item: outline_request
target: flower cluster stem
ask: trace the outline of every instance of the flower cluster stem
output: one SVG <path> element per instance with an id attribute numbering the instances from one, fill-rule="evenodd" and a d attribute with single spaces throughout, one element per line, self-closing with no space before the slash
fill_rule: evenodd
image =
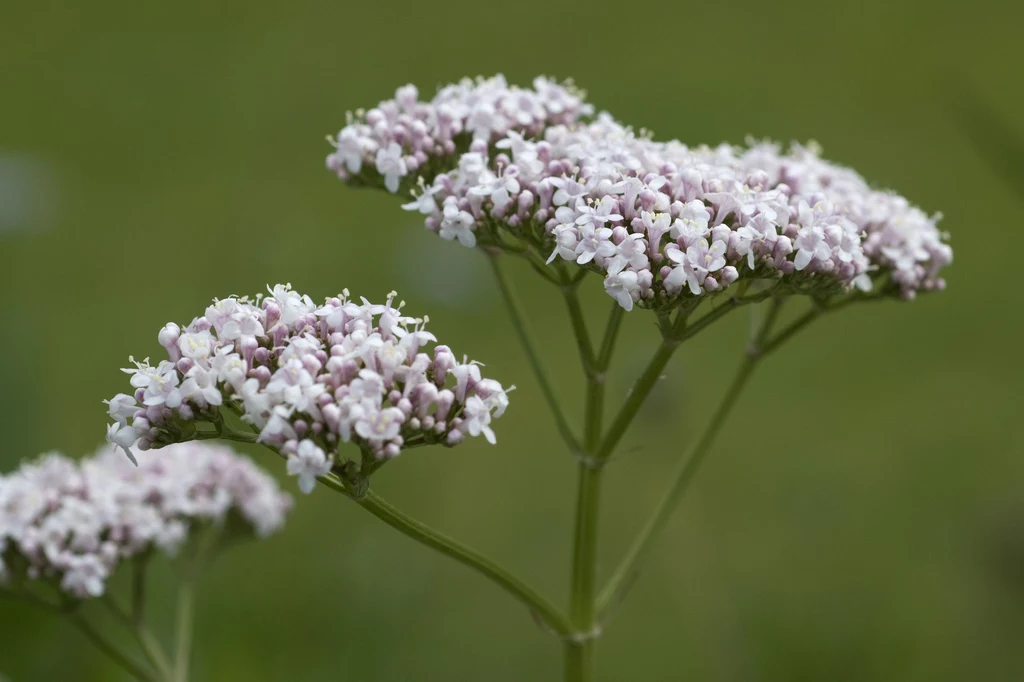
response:
<path id="1" fill-rule="evenodd" d="M 563 613 L 542 596 L 513 575 L 504 568 L 476 551 L 448 537 L 400 511 L 370 490 L 360 498 L 352 498 L 359 505 L 384 522 L 410 538 L 444 554 L 482 574 L 529 608 L 536 618 L 560 637 L 572 637 L 573 626 Z"/>
<path id="2" fill-rule="evenodd" d="M 517 335 L 546 402 L 561 436 L 571 450 L 579 451 L 579 444 L 562 410 L 560 402 L 556 395 L 541 361 L 512 286 L 502 270 L 498 260 L 498 254 L 487 252 L 503 300 Z"/>

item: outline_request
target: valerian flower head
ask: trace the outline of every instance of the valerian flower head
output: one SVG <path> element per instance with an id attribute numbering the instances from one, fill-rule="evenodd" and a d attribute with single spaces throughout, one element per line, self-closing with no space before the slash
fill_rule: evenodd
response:
<path id="1" fill-rule="evenodd" d="M 158 455 L 146 453 L 135 467 L 109 446 L 78 462 L 52 452 L 22 465 L 17 471 L 0 477 L 0 582 L 13 578 L 52 581 L 73 599 L 102 596 L 108 580 L 122 562 L 155 549 L 173 555 L 199 527 L 212 524 L 234 533 L 245 532 L 262 538 L 280 529 L 292 504 L 290 497 L 279 490 L 276 482 L 247 459 L 225 447 L 199 443 L 171 445 Z"/>
<path id="2" fill-rule="evenodd" d="M 504 249 L 509 237 L 521 240 L 542 259 L 570 261 L 605 277 L 605 290 L 627 310 L 635 306 L 661 309 L 724 290 L 737 283 L 766 282 L 780 294 L 834 295 L 855 288 L 869 290 L 876 285 L 886 293 L 911 298 L 918 292 L 943 289 L 941 270 L 952 262 L 952 250 L 936 226 L 939 216 L 929 216 L 895 193 L 872 189 L 858 173 L 821 159 L 815 145 L 792 145 L 787 151 L 772 143 L 689 147 L 677 141 L 657 142 L 648 133 L 638 134 L 603 112 L 590 120 L 591 109 L 574 92 L 545 82 L 557 99 L 572 104 L 562 111 L 548 102 L 526 128 L 511 114 L 502 124 L 483 123 L 502 109 L 484 106 L 473 139 L 452 147 L 435 146 L 428 165 L 421 167 L 420 198 L 405 207 L 425 214 L 425 225 L 445 238 L 493 249 Z M 381 177 L 341 174 L 355 184 L 381 184 Z M 484 101 L 463 88 L 468 102 Z M 381 131 L 403 128 L 389 122 Z M 345 165 L 336 157 L 331 167 Z M 455 117 L 461 127 L 468 119 Z"/>
<path id="3" fill-rule="evenodd" d="M 145 450 L 177 442 L 243 433 L 225 422 L 234 414 L 248 431 L 247 437 L 264 443 L 286 457 L 288 473 L 298 477 L 300 489 L 309 493 L 317 480 L 345 463 L 339 447 L 351 442 L 365 465 L 374 466 L 399 454 L 402 449 L 427 444 L 455 445 L 467 435 L 495 439 L 490 425 L 507 407 L 507 391 L 496 381 L 482 377 L 479 363 L 465 359 L 459 363 L 446 345 L 429 348 L 437 339 L 424 328 L 427 320 L 406 316 L 393 291 L 383 305 L 351 300 L 347 291 L 319 305 L 285 285 L 276 285 L 267 297 L 218 299 L 199 317 L 170 336 L 166 325 L 157 339 L 179 354 L 177 361 L 163 360 L 153 367 L 147 359 L 128 368 L 135 395 L 119 394 L 106 402 L 113 422 L 108 429 L 108 439 L 131 455 L 131 448 Z"/>
<path id="4" fill-rule="evenodd" d="M 394 99 L 380 102 L 377 106 L 351 120 L 332 142 L 336 150 L 327 157 L 327 167 L 346 180 L 382 184 L 391 193 L 397 192 L 403 179 L 418 173 L 432 178 L 437 172 L 429 172 L 434 159 L 449 157 L 474 140 L 487 144 L 511 134 L 538 134 L 547 126 L 559 123 L 571 123 L 581 116 L 592 114 L 592 109 L 570 83 L 562 85 L 541 77 L 535 79 L 531 90 L 510 86 L 501 74 L 490 78 L 464 79 L 458 83 L 443 87 L 431 101 L 420 101 L 418 90 L 410 84 L 397 89 Z M 494 184 L 487 193 L 499 206 L 506 202 L 507 193 L 519 193 L 514 180 Z M 376 170 L 376 174 L 368 173 L 371 168 Z"/>

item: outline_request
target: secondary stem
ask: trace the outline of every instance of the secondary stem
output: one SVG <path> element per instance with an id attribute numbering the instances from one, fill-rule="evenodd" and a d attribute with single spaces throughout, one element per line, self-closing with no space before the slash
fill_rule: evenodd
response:
<path id="1" fill-rule="evenodd" d="M 487 252 L 504 302 L 508 311 L 514 329 L 522 345 L 528 361 L 541 389 L 542 394 L 555 421 L 560 434 L 572 452 L 578 452 L 580 446 L 562 411 L 559 401 L 549 381 L 533 342 L 520 307 L 510 283 L 500 268 L 497 254 Z"/>
<path id="2" fill-rule="evenodd" d="M 147 671 L 130 659 L 94 629 L 88 621 L 79 613 L 70 614 L 70 620 L 85 636 L 94 646 L 116 663 L 123 669 L 141 682 L 155 682 L 155 678 Z"/>
<path id="3" fill-rule="evenodd" d="M 195 597 L 193 575 L 187 575 L 182 577 L 179 587 L 176 620 L 176 646 L 174 670 L 174 682 L 188 682 L 189 672 L 193 632 L 194 610 Z"/>
<path id="4" fill-rule="evenodd" d="M 826 308 L 814 308 L 769 340 L 770 335 L 782 305 L 782 299 L 774 299 L 772 304 L 726 393 L 703 433 L 693 447 L 689 455 L 679 466 L 666 493 L 643 529 L 599 596 L 597 602 L 598 618 L 602 617 L 619 602 L 631 585 L 641 563 L 649 551 L 654 540 L 665 525 L 709 452 L 716 437 L 761 359 L 774 350 L 820 315 Z"/>
<path id="5" fill-rule="evenodd" d="M 499 565 L 476 551 L 429 527 L 395 508 L 371 491 L 361 498 L 351 498 L 358 504 L 375 516 L 405 535 L 425 545 L 441 552 L 481 573 L 515 598 L 523 603 L 549 628 L 561 637 L 571 637 L 575 630 L 568 618 L 542 596 Z"/>

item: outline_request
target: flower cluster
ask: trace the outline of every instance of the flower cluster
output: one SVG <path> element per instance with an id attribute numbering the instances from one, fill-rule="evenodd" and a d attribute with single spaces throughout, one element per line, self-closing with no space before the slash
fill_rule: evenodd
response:
<path id="1" fill-rule="evenodd" d="M 346 180 L 366 180 L 373 175 L 362 172 L 365 166 L 374 169 L 388 191 L 396 193 L 403 178 L 412 174 L 429 175 L 431 160 L 449 158 L 467 146 L 470 140 L 494 141 L 513 131 L 531 135 L 539 134 L 550 125 L 572 123 L 581 116 L 593 114 L 592 109 L 570 83 L 563 85 L 542 77 L 535 78 L 532 89 L 509 86 L 502 75 L 490 78 L 464 79 L 460 83 L 444 86 L 430 102 L 420 102 L 417 88 L 411 84 L 397 89 L 394 99 L 381 102 L 375 108 L 349 116 L 349 122 L 332 142 L 337 150 L 327 157 L 327 167 Z"/>
<path id="2" fill-rule="evenodd" d="M 9 476 L 0 476 L 0 582 L 16 574 L 31 580 L 51 580 L 73 598 L 102 596 L 107 581 L 121 562 L 154 549 L 173 554 L 199 524 L 224 524 L 230 516 L 260 538 L 281 528 L 292 500 L 280 491 L 275 481 L 245 458 L 224 447 L 198 443 L 170 446 L 158 457 L 143 457 L 135 468 L 109 446 L 78 462 L 52 452 L 26 464 Z"/>
<path id="3" fill-rule="evenodd" d="M 791 292 L 825 295 L 856 287 L 868 291 L 883 276 L 903 298 L 945 286 L 938 272 L 952 261 L 952 252 L 931 218 L 896 194 L 872 189 L 859 174 L 821 159 L 813 146 L 793 145 L 787 152 L 771 143 L 691 148 L 677 141 L 658 142 L 601 114 L 591 122 L 553 123 L 540 132 L 510 129 L 499 139 L 475 138 L 467 150 L 434 164 L 438 172 L 404 208 L 424 214 L 427 228 L 467 246 L 503 244 L 497 233 L 501 229 L 550 252 L 549 262 L 563 258 L 601 273 L 606 291 L 624 307 L 659 307 L 724 289 L 738 281 L 775 280 Z"/>
<path id="4" fill-rule="evenodd" d="M 491 420 L 502 415 L 508 403 L 506 391 L 496 380 L 481 377 L 479 362 L 458 359 L 446 345 L 435 345 L 431 354 L 424 351 L 437 339 L 423 328 L 428 320 L 404 316 L 393 292 L 382 305 L 351 301 L 347 291 L 319 306 L 287 285 L 276 285 L 267 297 L 218 299 L 184 329 L 171 322 L 157 336 L 170 357 L 153 366 L 147 360 L 123 371 L 131 375 L 134 395 L 119 394 L 108 402 L 111 423 L 107 438 L 127 450 L 134 446 L 142 449 L 214 434 L 197 432 L 196 422 L 212 423 L 219 433 L 224 427 L 222 408 L 235 413 L 259 434 L 258 439 L 288 457 L 288 473 L 298 476 L 301 489 L 310 493 L 317 477 L 332 471 L 340 443 L 354 442 L 362 453 L 378 461 L 398 455 L 402 448 L 434 443 L 455 445 L 465 437 L 482 435 L 494 444 Z"/>

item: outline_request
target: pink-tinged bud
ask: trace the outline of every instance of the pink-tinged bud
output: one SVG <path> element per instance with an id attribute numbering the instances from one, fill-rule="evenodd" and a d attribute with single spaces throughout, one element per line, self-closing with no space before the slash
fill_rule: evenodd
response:
<path id="1" fill-rule="evenodd" d="M 705 279 L 703 284 L 706 291 L 711 292 L 717 291 L 721 288 L 718 282 L 712 275 L 708 275 Z"/>
<path id="2" fill-rule="evenodd" d="M 252 367 L 254 363 L 255 354 L 259 346 L 257 339 L 253 336 L 243 336 L 239 342 L 242 357 L 247 367 Z"/>
<path id="3" fill-rule="evenodd" d="M 640 205 L 643 211 L 651 212 L 654 208 L 657 201 L 657 193 L 645 187 L 639 194 Z"/>
<path id="4" fill-rule="evenodd" d="M 463 441 L 464 437 L 463 433 L 453 428 L 453 430 L 448 433 L 447 440 L 447 444 L 451 446 L 457 445 Z"/>
<path id="5" fill-rule="evenodd" d="M 524 218 L 528 217 L 535 203 L 535 198 L 532 192 L 528 189 L 522 191 L 519 195 L 517 200 L 518 212 L 519 217 Z"/>
<path id="6" fill-rule="evenodd" d="M 726 266 L 720 271 L 719 276 L 721 282 L 724 286 L 728 286 L 737 281 L 739 277 L 738 270 L 733 266 Z"/>
<path id="7" fill-rule="evenodd" d="M 398 403 L 403 397 L 401 392 L 397 390 L 392 390 L 388 395 L 388 399 L 393 405 Z"/>
<path id="8" fill-rule="evenodd" d="M 339 426 L 341 419 L 341 409 L 335 404 L 331 403 L 321 408 L 321 412 L 325 422 L 331 430 L 336 432 L 339 430 Z"/>
<path id="9" fill-rule="evenodd" d="M 193 359 L 189 358 L 180 358 L 176 364 L 176 368 L 182 375 L 186 374 L 194 367 L 195 363 Z"/>
<path id="10" fill-rule="evenodd" d="M 405 398 L 402 398 L 397 402 L 396 407 L 404 413 L 408 417 L 412 414 L 413 410 L 413 406 L 410 400 Z"/>
<path id="11" fill-rule="evenodd" d="M 411 417 L 407 423 L 408 428 L 413 429 L 411 430 L 417 431 L 421 429 L 422 427 L 421 421 L 415 417 Z"/>
<path id="12" fill-rule="evenodd" d="M 388 458 L 392 458 L 396 457 L 400 454 L 401 450 L 401 446 L 395 443 L 391 443 L 384 447 L 383 451 L 384 457 Z"/>
<path id="13" fill-rule="evenodd" d="M 671 273 L 673 268 L 667 265 L 663 266 L 659 269 L 659 276 L 663 281 L 668 278 Z"/>
<path id="14" fill-rule="evenodd" d="M 457 363 L 455 357 L 448 346 L 444 345 L 437 345 L 434 350 L 434 360 L 432 367 L 435 383 L 440 387 L 444 385 L 448 373 Z"/>
<path id="15" fill-rule="evenodd" d="M 188 326 L 187 332 L 194 333 L 205 331 L 209 331 L 213 326 L 205 316 L 194 319 L 192 323 Z"/>
<path id="16" fill-rule="evenodd" d="M 643 292 L 651 290 L 653 283 L 653 273 L 649 270 L 644 270 L 638 271 L 638 285 L 641 291 Z"/>
<path id="17" fill-rule="evenodd" d="M 486 157 L 488 150 L 488 145 L 486 140 L 480 139 L 474 139 L 471 143 L 469 149 L 469 153 L 477 153 L 482 155 Z"/>
<path id="18" fill-rule="evenodd" d="M 249 371 L 248 376 L 257 379 L 261 387 L 266 385 L 271 380 L 272 373 L 268 366 L 259 366 Z"/>
<path id="19" fill-rule="evenodd" d="M 306 433 L 308 429 L 308 423 L 304 420 L 299 419 L 294 422 L 293 427 L 299 439 L 304 438 Z"/>
<path id="20" fill-rule="evenodd" d="M 139 388 L 133 393 L 136 402 L 140 403 L 144 403 L 145 388 Z"/>
<path id="21" fill-rule="evenodd" d="M 421 424 L 424 431 L 429 431 L 434 428 L 435 424 L 434 416 L 428 415 L 421 418 Z"/>
<path id="22" fill-rule="evenodd" d="M 716 241 L 722 241 L 727 243 L 732 231 L 728 225 L 722 224 L 711 229 L 711 240 L 712 245 Z"/>
<path id="23" fill-rule="evenodd" d="M 275 301 L 270 301 L 264 300 L 263 308 L 266 318 L 265 325 L 265 329 L 271 329 L 279 322 L 281 315 L 281 309 Z"/>
<path id="24" fill-rule="evenodd" d="M 158 334 L 158 342 L 167 350 L 169 358 L 172 362 L 176 361 L 181 357 L 181 353 L 178 347 L 178 341 L 180 337 L 180 327 L 176 324 L 172 322 L 164 326 Z"/>
<path id="25" fill-rule="evenodd" d="M 617 226 L 612 229 L 612 233 L 611 238 L 612 242 L 617 245 L 621 244 L 627 238 L 629 233 L 624 226 Z"/>
<path id="26" fill-rule="evenodd" d="M 256 348 L 253 358 L 253 363 L 256 364 L 265 365 L 269 363 L 271 357 L 271 353 L 269 349 L 262 347 Z"/>
<path id="27" fill-rule="evenodd" d="M 139 432 L 145 432 L 150 430 L 152 426 L 148 419 L 144 418 L 134 419 L 132 426 L 134 428 Z"/>
<path id="28" fill-rule="evenodd" d="M 182 403 L 177 409 L 179 417 L 183 420 L 190 421 L 194 419 L 194 412 L 191 406 L 186 403 Z"/>
<path id="29" fill-rule="evenodd" d="M 284 324 L 279 323 L 270 329 L 269 335 L 274 349 L 282 348 L 285 344 L 285 340 L 290 336 L 291 332 Z"/>
<path id="30" fill-rule="evenodd" d="M 786 236 L 780 236 L 777 240 L 773 249 L 773 255 L 776 257 L 784 257 L 793 252 L 793 244 L 790 238 Z"/>
<path id="31" fill-rule="evenodd" d="M 321 364 L 313 354 L 306 354 L 301 357 L 301 363 L 305 370 L 313 376 L 316 376 L 322 368 Z"/>
<path id="32" fill-rule="evenodd" d="M 439 390 L 436 405 L 437 403 L 437 408 L 435 412 L 435 418 L 438 420 L 446 420 L 449 412 L 455 400 L 455 395 L 451 390 L 447 389 Z"/>

